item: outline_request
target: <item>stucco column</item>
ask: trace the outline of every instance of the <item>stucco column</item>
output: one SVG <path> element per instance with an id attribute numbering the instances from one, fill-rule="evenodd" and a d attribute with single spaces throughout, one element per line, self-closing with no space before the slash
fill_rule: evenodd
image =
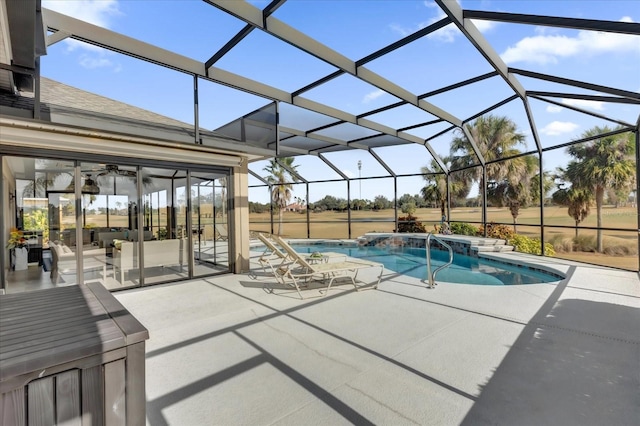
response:
<path id="1" fill-rule="evenodd" d="M 230 262 L 232 262 L 232 273 L 239 273 L 247 272 L 249 269 L 249 240 L 250 236 L 249 229 L 248 186 L 248 166 L 247 159 L 244 157 L 239 167 L 234 167 L 233 180 L 233 196 L 230 204 L 231 208 L 230 214 L 232 214 L 234 225 L 229 247 L 230 253 Z"/>

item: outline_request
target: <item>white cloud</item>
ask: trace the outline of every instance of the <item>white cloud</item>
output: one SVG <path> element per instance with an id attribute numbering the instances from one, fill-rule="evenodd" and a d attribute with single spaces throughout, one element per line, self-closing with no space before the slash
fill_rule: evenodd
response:
<path id="1" fill-rule="evenodd" d="M 433 38 L 443 42 L 452 43 L 458 35 L 461 35 L 461 32 L 455 24 L 451 23 L 438 30 L 427 35 L 427 38 Z"/>
<path id="2" fill-rule="evenodd" d="M 623 34 L 580 30 L 575 37 L 555 34 L 546 36 L 544 32 L 538 32 L 538 36 L 526 37 L 507 49 L 500 55 L 506 63 L 525 62 L 542 64 L 557 63 L 558 59 L 581 55 L 593 55 L 611 52 L 631 52 L 640 53 L 640 44 L 635 36 Z M 623 17 L 620 21 L 633 22 L 629 17 Z"/>
<path id="3" fill-rule="evenodd" d="M 79 62 L 81 66 L 88 69 L 92 69 L 104 67 L 111 67 L 115 65 L 108 59 L 103 57 L 92 57 L 88 55 L 84 54 L 79 57 Z"/>
<path id="4" fill-rule="evenodd" d="M 391 30 L 399 34 L 401 37 L 405 37 L 411 34 L 413 31 L 409 28 L 404 27 L 397 24 L 390 24 L 389 27 Z"/>
<path id="5" fill-rule="evenodd" d="M 119 9 L 119 5 L 118 0 L 42 0 L 42 6 L 44 7 L 72 17 L 107 29 L 112 25 L 112 19 L 123 15 Z M 78 60 L 81 66 L 88 69 L 113 67 L 116 73 L 121 70 L 121 66 L 112 62 L 108 57 L 112 53 L 106 49 L 68 38 L 64 40 L 68 52 L 81 50 Z"/>
<path id="6" fill-rule="evenodd" d="M 434 1 L 424 1 L 423 4 L 430 9 L 437 9 L 437 13 L 436 16 L 425 21 L 420 22 L 414 27 L 407 27 L 396 24 L 390 24 L 389 27 L 394 31 L 405 37 L 442 19 L 447 16 L 438 6 Z M 457 36 L 460 36 L 461 32 L 455 24 L 451 23 L 440 29 L 427 35 L 427 38 L 436 39 L 440 41 L 450 43 L 454 41 Z M 473 20 L 472 21 L 481 33 L 489 31 L 495 27 L 496 23 L 491 21 Z"/>
<path id="7" fill-rule="evenodd" d="M 563 134 L 570 133 L 579 128 L 578 124 L 570 122 L 553 121 L 540 130 L 541 133 L 550 136 L 557 136 Z"/>
<path id="8" fill-rule="evenodd" d="M 481 33 L 486 33 L 496 27 L 497 23 L 493 21 L 481 20 L 471 20 L 473 23 Z"/>
<path id="9" fill-rule="evenodd" d="M 377 90 L 372 92 L 365 95 L 362 102 L 366 104 L 386 94 L 386 92 L 382 90 Z"/>
<path id="10" fill-rule="evenodd" d="M 75 0 L 71 1 L 67 0 L 42 0 L 42 6 L 44 7 L 75 18 L 106 28 L 110 28 L 111 18 L 122 15 L 118 7 L 118 0 Z"/>
<path id="11" fill-rule="evenodd" d="M 604 103 L 599 101 L 595 101 L 578 99 L 563 99 L 562 102 L 563 104 L 576 107 L 583 108 L 591 109 L 600 111 L 604 110 Z"/>
<path id="12" fill-rule="evenodd" d="M 576 107 L 584 109 L 591 109 L 599 111 L 605 110 L 604 103 L 599 101 L 595 101 L 578 99 L 569 99 L 563 98 L 561 102 L 565 105 Z M 556 105 L 548 105 L 545 110 L 549 113 L 558 113 L 565 109 L 560 106 Z"/>

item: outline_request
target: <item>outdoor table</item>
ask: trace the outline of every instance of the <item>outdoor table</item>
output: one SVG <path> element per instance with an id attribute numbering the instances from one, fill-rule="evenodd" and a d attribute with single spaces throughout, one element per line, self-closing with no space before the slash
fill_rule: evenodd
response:
<path id="1" fill-rule="evenodd" d="M 28 424 L 77 424 L 108 425 L 140 425 L 145 423 L 145 341 L 149 336 L 147 330 L 98 282 L 12 294 L 0 295 L 0 406 L 2 410 L 1 424 L 21 426 Z"/>

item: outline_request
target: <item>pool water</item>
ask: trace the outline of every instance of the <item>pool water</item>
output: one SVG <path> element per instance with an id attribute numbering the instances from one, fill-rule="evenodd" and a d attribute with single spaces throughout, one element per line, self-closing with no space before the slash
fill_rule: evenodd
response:
<path id="1" fill-rule="evenodd" d="M 484 285 L 514 285 L 553 282 L 562 279 L 557 276 L 522 267 L 513 266 L 499 262 L 462 255 L 454 253 L 453 264 L 437 273 L 436 278 L 438 282 Z M 362 247 L 334 245 L 330 244 L 294 244 L 295 250 L 301 253 L 324 252 L 336 252 L 381 263 L 388 269 L 401 274 L 421 279 L 426 279 L 427 275 L 425 248 L 401 247 L 386 248 L 366 246 Z M 432 249 L 431 254 L 432 271 L 448 261 L 448 252 Z"/>

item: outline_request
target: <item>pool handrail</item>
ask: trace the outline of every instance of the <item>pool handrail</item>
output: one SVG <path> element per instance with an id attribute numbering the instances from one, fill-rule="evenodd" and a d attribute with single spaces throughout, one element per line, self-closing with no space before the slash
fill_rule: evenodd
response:
<path id="1" fill-rule="evenodd" d="M 446 267 L 450 266 L 453 262 L 453 251 L 450 245 L 432 233 L 429 233 L 426 239 L 426 247 L 427 272 L 428 284 L 429 288 L 435 288 L 435 277 L 438 272 Z M 431 273 L 431 266 L 430 243 L 432 238 L 434 239 L 444 246 L 449 252 L 449 261 L 443 265 L 437 268 Z"/>

